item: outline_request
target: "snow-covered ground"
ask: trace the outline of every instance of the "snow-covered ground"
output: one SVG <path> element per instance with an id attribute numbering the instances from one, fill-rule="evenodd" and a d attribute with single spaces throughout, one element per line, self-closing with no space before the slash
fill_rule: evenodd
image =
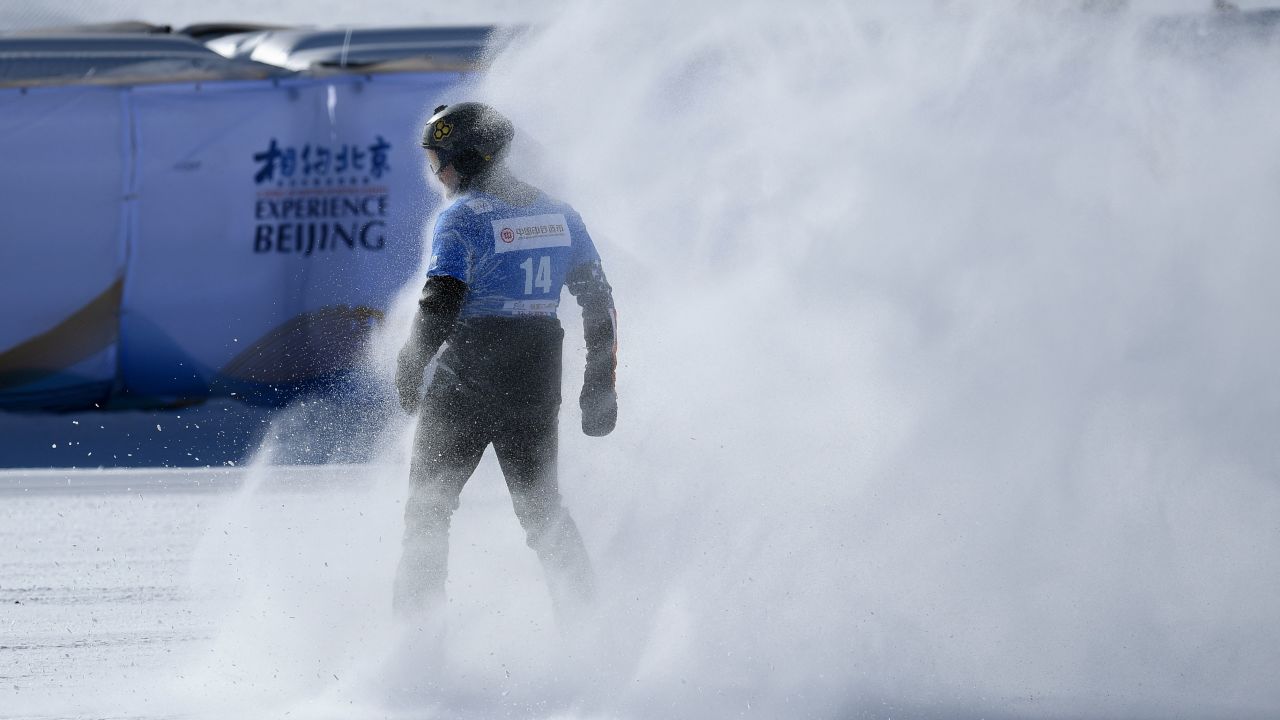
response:
<path id="1" fill-rule="evenodd" d="M 469 488 L 455 537 L 451 651 L 464 656 L 450 668 L 450 678 L 467 678 L 457 691 L 423 695 L 414 684 L 440 681 L 420 667 L 435 655 L 415 651 L 405 656 L 413 667 L 397 667 L 395 638 L 415 631 L 390 625 L 390 574 L 398 546 L 398 491 L 380 492 L 395 470 L 360 465 L 242 470 L 0 471 L 0 501 L 5 521 L 0 529 L 0 676 L 0 718 L 295 717 L 299 715 L 357 717 L 414 716 L 469 695 L 488 695 L 482 703 L 456 705 L 456 712 L 505 712 L 550 701 L 527 690 L 534 668 L 513 676 L 511 670 L 558 642 L 533 558 L 527 556 L 501 483 L 488 466 Z M 491 652 L 470 658 L 468 643 L 484 643 Z M 526 640 L 543 639 L 544 649 Z"/>
<path id="2" fill-rule="evenodd" d="M 4 520 L 0 528 L 0 673 L 4 680 L 0 693 L 0 716 L 9 718 L 103 712 L 93 707 L 103 688 L 130 685 L 140 691 L 177 658 L 215 630 L 209 616 L 201 611 L 185 579 L 192 552 L 203 533 L 214 497 L 207 493 L 171 492 L 156 484 L 156 476 L 140 472 L 48 475 L 7 471 L 0 475 L 0 507 Z"/>
<path id="3" fill-rule="evenodd" d="M 814 3 L 785 15 L 775 5 L 662 2 L 638 7 L 580 3 L 559 8 L 501 57 L 467 94 L 500 105 L 542 148 L 551 168 L 537 179 L 576 203 L 598 242 L 618 299 L 621 320 L 620 427 L 604 440 L 580 436 L 573 401 L 582 355 L 569 302 L 561 473 L 565 493 L 601 575 L 602 605 L 581 633 L 554 630 L 544 590 L 491 460 L 481 466 L 454 522 L 450 609 L 444 629 L 395 626 L 388 609 L 404 491 L 404 419 L 366 436 L 372 466 L 273 467 L 309 429 L 336 445 L 347 428 L 301 409 L 247 469 L 166 474 L 3 475 L 0 555 L 2 718 L 749 717 L 1278 717 L 1280 709 L 1280 450 L 1280 385 L 1276 380 L 1280 191 L 1280 64 L 1271 45 L 1173 53 L 1155 49 L 1134 16 L 1067 12 L 1078 3 Z M 389 365 L 407 318 L 401 303 L 370 361 Z"/>
<path id="4" fill-rule="evenodd" d="M 139 471 L 0 471 L 0 720 L 212 718 L 312 719 L 577 717 L 1270 717 L 1272 656 L 1271 597 L 1249 596 L 1268 581 L 1238 568 L 1251 562 L 1221 547 L 1223 568 L 1178 567 L 1181 580 L 1160 576 L 1168 570 L 1122 566 L 1107 554 L 1132 555 L 1130 547 L 1111 546 L 1084 568 L 1065 567 L 1050 550 L 1036 553 L 1056 567 L 1040 567 L 1018 547 L 914 549 L 916 528 L 846 533 L 883 537 L 880 547 L 794 527 L 783 531 L 712 510 L 693 535 L 620 518 L 572 472 L 566 490 L 602 575 L 600 614 L 575 633 L 557 632 L 533 555 L 524 546 L 495 464 L 489 457 L 468 487 L 454 523 L 448 610 L 443 628 L 396 624 L 388 609 L 404 468 L 355 466 Z M 1148 550 L 1155 565 L 1180 561 L 1176 547 Z M 784 552 L 764 546 L 768 537 L 805 536 Z M 973 512 L 929 502 L 940 518 Z M 963 546 L 980 523 L 951 537 Z M 803 519 L 831 529 L 830 516 Z M 1203 588 L 1206 577 L 1230 586 Z"/>

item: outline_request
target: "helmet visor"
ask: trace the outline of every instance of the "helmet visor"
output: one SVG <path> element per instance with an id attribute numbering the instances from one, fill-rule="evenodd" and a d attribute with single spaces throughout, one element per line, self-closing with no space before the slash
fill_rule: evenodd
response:
<path id="1" fill-rule="evenodd" d="M 444 168 L 450 164 L 450 159 L 442 150 L 435 148 L 425 148 L 428 164 L 433 174 L 438 175 Z"/>

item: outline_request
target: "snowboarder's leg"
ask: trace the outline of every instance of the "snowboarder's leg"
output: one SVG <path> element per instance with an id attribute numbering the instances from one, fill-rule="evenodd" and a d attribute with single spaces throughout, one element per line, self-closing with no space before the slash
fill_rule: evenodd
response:
<path id="1" fill-rule="evenodd" d="M 512 497 L 515 512 L 526 533 L 527 544 L 536 552 L 544 570 L 558 620 L 565 624 L 580 614 L 594 599 L 594 578 L 586 548 L 576 525 L 563 505 L 558 486 L 556 462 L 558 441 L 555 411 L 531 421 L 527 419 L 512 424 L 495 435 L 494 447 Z"/>
<path id="2" fill-rule="evenodd" d="M 423 613 L 443 603 L 447 571 L 448 535 L 452 513 L 457 509 L 462 488 L 478 464 L 488 443 L 488 438 L 482 426 L 471 414 L 434 406 L 428 402 L 425 406 L 416 432 L 410 473 L 411 485 L 406 507 L 403 552 L 398 568 L 394 592 L 394 606 L 397 616 L 406 617 Z"/>

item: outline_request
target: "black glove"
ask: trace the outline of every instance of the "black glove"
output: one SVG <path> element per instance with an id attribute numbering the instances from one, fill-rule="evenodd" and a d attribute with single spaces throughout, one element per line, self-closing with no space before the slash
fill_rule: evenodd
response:
<path id="1" fill-rule="evenodd" d="M 599 437 L 607 435 L 614 429 L 617 419 L 617 394 L 612 386 L 595 386 L 588 384 L 583 387 L 580 397 L 580 406 L 582 413 L 582 429 L 585 434 L 592 437 Z"/>
<path id="2" fill-rule="evenodd" d="M 395 382 L 399 403 L 406 413 L 412 414 L 417 411 L 419 403 L 419 392 L 422 382 L 422 370 L 414 363 L 407 359 L 403 352 L 398 359 Z"/>

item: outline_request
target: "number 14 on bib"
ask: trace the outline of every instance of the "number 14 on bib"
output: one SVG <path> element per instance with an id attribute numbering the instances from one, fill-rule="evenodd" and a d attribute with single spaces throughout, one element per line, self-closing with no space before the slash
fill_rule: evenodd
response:
<path id="1" fill-rule="evenodd" d="M 523 261 L 520 266 L 525 272 L 524 294 L 528 295 L 533 294 L 535 287 L 544 292 L 551 292 L 551 256 L 542 256 L 537 259 L 535 272 L 535 260 L 532 256 Z"/>

